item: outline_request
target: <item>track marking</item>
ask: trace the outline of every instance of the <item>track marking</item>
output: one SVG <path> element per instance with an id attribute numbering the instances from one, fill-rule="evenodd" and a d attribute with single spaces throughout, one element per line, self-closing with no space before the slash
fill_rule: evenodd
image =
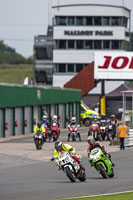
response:
<path id="1" fill-rule="evenodd" d="M 63 198 L 60 199 L 73 199 L 80 198 L 78 199 L 82 198 L 93 197 L 103 196 L 107 196 L 117 194 L 121 194 L 133 192 L 133 190 L 128 191 L 119 192 L 111 193 L 103 194 L 95 195 L 83 196 L 79 197 L 75 197 Z"/>

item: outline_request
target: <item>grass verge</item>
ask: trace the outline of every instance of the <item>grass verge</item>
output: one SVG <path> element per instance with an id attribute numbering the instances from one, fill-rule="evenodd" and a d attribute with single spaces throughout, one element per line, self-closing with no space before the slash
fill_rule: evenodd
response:
<path id="1" fill-rule="evenodd" d="M 83 197 L 79 198 L 65 198 L 60 200 L 133 200 L 133 192 L 126 192 L 128 193 L 124 193 L 114 194 L 108 195 L 94 196 L 87 197 L 81 198 Z"/>
<path id="2" fill-rule="evenodd" d="M 33 66 L 31 65 L 21 65 L 19 66 L 5 66 L 7 67 L 3 66 L 5 67 L 0 66 L 0 82 L 5 83 L 21 84 L 25 83 L 24 82 L 25 77 L 28 77 L 29 79 L 30 81 L 30 79 L 33 75 Z"/>

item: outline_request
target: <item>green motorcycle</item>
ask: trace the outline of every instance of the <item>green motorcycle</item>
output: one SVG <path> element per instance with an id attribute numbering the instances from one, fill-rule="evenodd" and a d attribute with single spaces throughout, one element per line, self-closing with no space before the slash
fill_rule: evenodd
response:
<path id="1" fill-rule="evenodd" d="M 89 157 L 89 161 L 92 167 L 93 165 L 95 168 L 102 176 L 104 178 L 110 177 L 110 178 L 114 176 L 114 172 L 112 164 L 108 157 L 104 154 L 100 148 L 96 148 L 92 150 L 91 151 Z"/>

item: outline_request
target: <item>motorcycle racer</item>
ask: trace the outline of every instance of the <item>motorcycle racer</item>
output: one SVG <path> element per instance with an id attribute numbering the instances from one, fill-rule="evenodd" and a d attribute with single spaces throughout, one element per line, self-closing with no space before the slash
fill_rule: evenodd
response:
<path id="1" fill-rule="evenodd" d="M 57 115 L 53 115 L 51 121 L 51 125 L 53 122 L 57 123 L 58 127 L 60 127 L 59 118 Z"/>
<path id="2" fill-rule="evenodd" d="M 34 128 L 34 134 L 33 132 L 34 138 L 33 136 L 35 142 L 35 136 L 38 131 L 40 131 L 42 133 L 43 139 L 43 143 L 45 140 L 45 136 L 44 138 L 45 131 L 44 127 L 41 123 L 39 120 L 37 124 Z"/>
<path id="3" fill-rule="evenodd" d="M 49 138 L 51 138 L 51 135 L 49 131 L 50 125 L 49 121 L 48 123 L 48 119 L 47 115 L 43 115 L 41 124 L 44 126 L 45 130 L 45 138 L 47 139 L 49 135 Z"/>
<path id="4" fill-rule="evenodd" d="M 55 147 L 54 154 L 55 161 L 57 164 L 57 159 L 55 158 L 58 158 L 61 153 L 62 155 L 63 151 L 64 151 L 68 152 L 72 157 L 75 161 L 76 162 L 81 166 L 79 167 L 85 170 L 82 164 L 82 163 L 76 154 L 76 151 L 71 145 L 67 144 L 63 144 L 63 142 L 59 140 L 58 139 L 55 143 Z M 62 169 L 58 166 L 59 167 L 58 170 L 60 170 Z"/>
<path id="5" fill-rule="evenodd" d="M 111 138 L 108 139 L 113 140 L 114 140 L 114 139 L 116 135 L 117 119 L 115 117 L 114 113 L 112 116 L 111 114 L 111 120 L 110 118 L 109 125 L 113 126 L 112 127 L 111 130 L 108 131 L 111 131 Z"/>
<path id="6" fill-rule="evenodd" d="M 111 160 L 111 155 L 108 153 L 107 152 L 106 148 L 104 146 L 101 142 L 97 141 L 96 142 L 93 136 L 89 136 L 87 139 L 87 141 L 89 145 L 88 150 L 87 148 L 88 156 L 89 159 L 89 155 L 92 149 L 96 148 L 100 148 L 105 155 L 109 158 L 112 163 L 112 166 L 114 166 L 114 164 Z"/>
<path id="7" fill-rule="evenodd" d="M 50 125 L 48 121 L 48 117 L 45 115 L 43 115 L 42 120 L 41 124 L 42 122 L 42 124 L 47 126 L 48 128 Z"/>
<path id="8" fill-rule="evenodd" d="M 103 124 L 106 126 L 107 126 L 108 122 L 107 118 L 104 113 L 103 115 L 102 113 L 100 120 L 99 118 L 100 124 L 100 125 Z"/>
<path id="9" fill-rule="evenodd" d="M 70 124 L 68 124 L 69 129 L 72 125 L 73 126 L 79 127 L 80 125 L 79 126 L 76 120 L 76 117 L 72 117 L 71 120 Z M 81 141 L 81 137 L 79 132 L 77 132 L 77 133 L 79 140 L 80 141 Z M 68 142 L 70 140 L 71 132 L 69 132 L 68 135 Z"/>
<path id="10" fill-rule="evenodd" d="M 99 127 L 100 123 L 100 122 L 97 116 L 98 115 L 93 115 L 92 119 L 90 121 L 90 125 L 95 124 L 97 124 Z"/>
<path id="11" fill-rule="evenodd" d="M 92 135 L 92 133 L 94 133 L 93 138 L 94 136 L 96 140 L 101 140 L 100 131 L 100 122 L 97 116 L 98 115 L 93 115 L 92 120 L 91 118 L 88 132 L 88 136 Z"/>

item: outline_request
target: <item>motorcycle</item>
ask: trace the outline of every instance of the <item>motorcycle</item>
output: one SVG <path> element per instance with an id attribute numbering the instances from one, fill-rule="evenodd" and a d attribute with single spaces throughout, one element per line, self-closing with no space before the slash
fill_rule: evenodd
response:
<path id="1" fill-rule="evenodd" d="M 101 123 L 100 128 L 100 132 L 102 140 L 105 140 L 106 134 L 106 130 L 107 128 L 105 124 L 103 123 Z"/>
<path id="2" fill-rule="evenodd" d="M 88 136 L 91 135 L 93 136 L 96 141 L 101 141 L 101 137 L 99 133 L 99 128 L 98 124 L 95 124 L 95 123 L 91 125 L 90 124 Z"/>
<path id="3" fill-rule="evenodd" d="M 107 136 L 107 140 L 110 140 L 108 141 L 112 140 L 112 129 L 113 125 L 111 124 L 112 123 L 108 124 L 108 129 Z"/>
<path id="4" fill-rule="evenodd" d="M 59 128 L 57 123 L 55 122 L 54 121 L 50 127 L 50 132 L 51 136 L 53 139 L 53 141 L 56 141 L 58 139 L 59 135 Z"/>
<path id="5" fill-rule="evenodd" d="M 81 141 L 81 137 L 79 132 L 78 131 L 78 127 L 80 127 L 80 125 L 68 125 L 68 128 L 70 132 L 69 131 L 68 138 L 68 142 L 71 136 L 72 140 L 72 141 L 76 141 L 77 136 L 79 139 L 79 141 Z"/>
<path id="6" fill-rule="evenodd" d="M 51 136 L 52 137 L 48 127 L 47 125 L 44 125 L 45 131 L 45 142 L 48 138 L 50 143 L 51 140 Z"/>
<path id="7" fill-rule="evenodd" d="M 65 152 L 62 154 L 57 158 L 52 158 L 51 161 L 56 160 L 54 159 L 58 159 L 57 161 L 57 165 L 61 167 L 60 168 L 64 171 L 66 175 L 69 179 L 72 182 L 76 182 L 76 179 L 78 179 L 82 182 L 86 180 L 86 177 L 85 170 L 80 168 L 79 164 L 76 162 L 75 161 L 68 152 Z"/>
<path id="8" fill-rule="evenodd" d="M 92 167 L 93 165 L 94 167 L 102 176 L 104 178 L 110 177 L 110 178 L 114 177 L 114 172 L 112 164 L 108 157 L 104 154 L 100 148 L 97 148 L 93 149 L 90 153 L 89 157 L 89 161 Z"/>
<path id="9" fill-rule="evenodd" d="M 41 132 L 39 131 L 38 130 L 34 137 L 34 139 L 36 147 L 37 150 L 41 150 L 44 143 L 43 142 L 43 136 Z"/>

